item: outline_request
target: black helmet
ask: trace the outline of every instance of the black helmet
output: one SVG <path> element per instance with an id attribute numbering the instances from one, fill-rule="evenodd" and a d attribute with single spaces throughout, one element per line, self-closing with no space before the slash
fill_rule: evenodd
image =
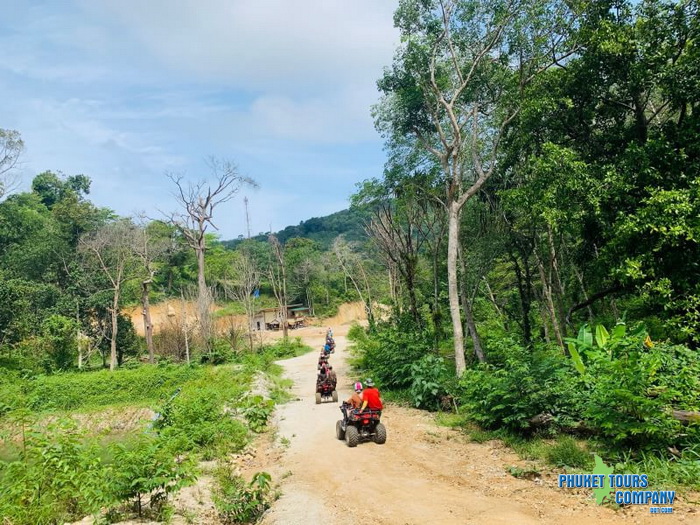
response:
<path id="1" fill-rule="evenodd" d="M 371 378 L 367 378 L 369 379 L 366 379 L 365 384 L 366 387 L 374 387 L 374 383 Z"/>

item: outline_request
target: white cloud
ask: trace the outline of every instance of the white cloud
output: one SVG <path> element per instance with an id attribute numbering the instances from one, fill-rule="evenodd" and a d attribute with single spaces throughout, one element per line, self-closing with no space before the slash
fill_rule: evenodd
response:
<path id="1" fill-rule="evenodd" d="M 137 209 L 171 209 L 174 204 L 163 171 L 180 171 L 196 179 L 208 173 L 201 160 L 211 154 L 237 161 L 243 173 L 260 181 L 262 188 L 250 197 L 255 206 L 253 233 L 275 229 L 346 207 L 347 195 L 355 181 L 371 176 L 381 169 L 381 141 L 373 128 L 369 108 L 377 99 L 376 80 L 391 60 L 397 35 L 391 19 L 397 0 L 78 0 L 56 3 L 28 1 L 0 22 L 0 88 L 0 98 L 12 102 L 0 108 L 0 127 L 19 129 L 26 143 L 25 181 L 44 168 L 88 175 L 93 178 L 93 201 L 125 215 Z M 243 220 L 236 203 L 222 213 L 220 227 L 225 239 L 243 230 Z"/>
<path id="2" fill-rule="evenodd" d="M 393 29 L 392 18 L 395 2 L 372 0 L 178 0 L 105 0 L 98 2 L 84 0 L 84 6 L 91 12 L 122 24 L 143 45 L 141 52 L 150 53 L 175 71 L 199 79 L 218 80 L 239 88 L 272 92 L 320 88 L 352 82 L 374 81 L 391 59 L 399 34 Z"/>

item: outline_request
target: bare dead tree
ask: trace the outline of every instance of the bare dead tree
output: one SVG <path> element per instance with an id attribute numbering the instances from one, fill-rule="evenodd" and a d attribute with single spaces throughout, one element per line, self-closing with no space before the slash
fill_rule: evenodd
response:
<path id="1" fill-rule="evenodd" d="M 255 261 L 247 249 L 239 250 L 238 256 L 233 262 L 233 276 L 231 280 L 224 283 L 224 287 L 226 294 L 242 304 L 246 312 L 248 333 L 249 347 L 251 353 L 254 349 L 253 328 L 253 321 L 255 314 L 254 293 L 260 284 L 260 272 Z"/>
<path id="2" fill-rule="evenodd" d="M 198 266 L 198 307 L 201 337 L 209 353 L 212 347 L 212 328 L 211 313 L 212 297 L 205 278 L 206 233 L 210 228 L 217 229 L 213 221 L 214 211 L 217 206 L 232 199 L 244 185 L 258 186 L 253 179 L 240 175 L 237 166 L 229 161 L 210 158 L 208 162 L 214 179 L 211 184 L 204 181 L 195 183 L 185 182 L 182 175 L 167 174 L 168 178 L 174 183 L 177 189 L 175 196 L 182 210 L 169 215 L 169 220 L 180 232 L 195 252 Z"/>
<path id="3" fill-rule="evenodd" d="M 390 262 L 389 269 L 396 268 L 404 281 L 409 300 L 409 308 L 415 324 L 421 325 L 422 321 L 417 306 L 416 287 L 419 253 L 425 239 L 420 233 L 417 224 L 420 219 L 420 209 L 411 202 L 403 202 L 397 205 L 395 201 L 386 200 L 375 207 L 371 218 L 364 228 L 367 233 L 381 252 L 384 258 Z"/>
<path id="4" fill-rule="evenodd" d="M 153 326 L 150 311 L 150 288 L 157 270 L 157 262 L 165 254 L 169 247 L 170 239 L 155 236 L 149 229 L 144 215 L 139 215 L 140 223 L 134 230 L 135 239 L 133 244 L 134 254 L 140 262 L 142 275 L 141 286 L 142 313 L 144 324 L 144 332 L 149 354 L 149 362 L 154 364 Z"/>
<path id="5" fill-rule="evenodd" d="M 128 219 L 123 219 L 106 224 L 97 231 L 82 237 L 79 242 L 80 249 L 92 262 L 96 263 L 99 269 L 107 279 L 112 293 L 112 304 L 108 309 L 111 319 L 110 370 L 114 370 L 117 365 L 117 352 L 118 318 L 122 287 L 129 280 L 134 278 L 135 266 L 135 259 L 133 255 L 134 233 L 134 224 Z"/>
<path id="6" fill-rule="evenodd" d="M 287 315 L 287 301 L 288 303 L 287 288 L 286 269 L 284 257 L 284 249 L 275 235 L 271 234 L 268 238 L 272 251 L 272 255 L 268 267 L 268 272 L 274 295 L 278 302 L 281 313 L 283 333 L 285 340 L 288 336 Z"/>
<path id="7" fill-rule="evenodd" d="M 15 169 L 21 155 L 24 150 L 24 144 L 18 131 L 10 130 L 0 129 L 0 199 L 17 187 L 18 179 Z"/>
<path id="8" fill-rule="evenodd" d="M 354 287 L 360 299 L 363 303 L 368 317 L 370 328 L 374 327 L 374 314 L 373 310 L 371 289 L 365 268 L 363 262 L 357 254 L 352 251 L 350 246 L 341 234 L 333 242 L 332 249 L 340 266 L 346 278 L 350 280 Z"/>

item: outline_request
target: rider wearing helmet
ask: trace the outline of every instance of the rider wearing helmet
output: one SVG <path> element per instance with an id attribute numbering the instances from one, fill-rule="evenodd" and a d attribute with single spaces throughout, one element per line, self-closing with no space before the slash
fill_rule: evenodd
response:
<path id="1" fill-rule="evenodd" d="M 328 373 L 327 375 L 328 370 L 327 366 L 324 362 L 321 367 L 317 377 L 317 387 L 324 383 L 328 380 Z"/>
<path id="2" fill-rule="evenodd" d="M 354 389 L 355 393 L 345 402 L 350 405 L 352 409 L 359 409 L 362 404 L 362 400 L 361 395 L 363 390 L 363 386 L 359 381 L 354 384 Z"/>
<path id="3" fill-rule="evenodd" d="M 380 394 L 378 390 L 371 379 L 367 379 L 365 382 L 365 388 L 363 392 L 362 397 L 363 402 L 361 407 L 361 411 L 366 409 L 382 411 L 383 407 L 381 399 Z"/>
<path id="4" fill-rule="evenodd" d="M 333 389 L 335 389 L 337 384 L 337 376 L 334 370 L 333 369 L 332 365 L 329 364 L 327 367 L 327 377 L 333 387 Z"/>

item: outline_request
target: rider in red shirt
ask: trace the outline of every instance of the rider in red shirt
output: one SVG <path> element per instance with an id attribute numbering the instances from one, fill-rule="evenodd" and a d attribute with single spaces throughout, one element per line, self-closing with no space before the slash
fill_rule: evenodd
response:
<path id="1" fill-rule="evenodd" d="M 367 408 L 371 410 L 382 410 L 383 406 L 378 389 L 374 385 L 373 381 L 371 379 L 367 379 L 365 383 L 365 388 L 362 394 L 362 398 L 363 402 L 362 405 L 361 410 L 365 410 Z"/>

